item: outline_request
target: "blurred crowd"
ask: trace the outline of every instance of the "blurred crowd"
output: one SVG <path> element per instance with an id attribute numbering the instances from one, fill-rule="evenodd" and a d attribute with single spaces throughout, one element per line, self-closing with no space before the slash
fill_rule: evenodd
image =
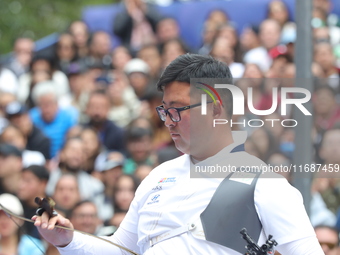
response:
<path id="1" fill-rule="evenodd" d="M 246 98 L 251 96 L 253 108 L 260 110 L 270 109 L 273 104 L 272 92 L 277 89 L 279 95 L 282 88 L 298 86 L 295 82 L 294 45 L 296 38 L 296 24 L 292 21 L 285 3 L 279 0 L 269 2 L 266 19 L 259 24 L 250 24 L 238 35 L 233 21 L 221 10 L 211 11 L 202 28 L 202 45 L 200 49 L 190 49 L 180 37 L 180 27 L 175 18 L 160 16 L 149 3 L 138 0 L 125 0 L 125 9 L 115 17 L 112 32 L 121 39 L 122 44 L 112 50 L 110 35 L 103 31 L 90 32 L 86 24 L 80 20 L 72 22 L 66 32 L 61 32 L 57 44 L 39 52 L 35 51 L 34 41 L 29 38 L 18 38 L 13 45 L 13 54 L 0 68 L 0 203 L 17 214 L 32 218 L 37 207 L 33 198 L 49 196 L 55 200 L 58 212 L 69 218 L 76 229 L 99 235 L 110 235 L 116 230 L 128 209 L 138 185 L 158 164 L 181 155 L 174 146 L 166 128 L 155 111 L 156 106 L 161 105 L 162 97 L 155 85 L 165 67 L 178 56 L 189 52 L 213 56 L 229 66 L 238 87 L 243 91 Z M 312 25 L 313 31 L 313 79 L 307 81 L 311 86 L 313 113 L 313 125 L 311 135 L 313 146 L 313 162 L 324 170 L 314 174 L 310 218 L 325 253 L 329 255 L 338 253 L 340 222 L 340 180 L 339 176 L 340 152 L 340 88 L 339 84 L 340 52 L 340 19 L 331 10 L 331 0 L 314 0 Z M 233 130 L 248 130 L 246 150 L 272 166 L 289 166 L 293 160 L 295 127 L 286 119 L 293 119 L 295 109 L 288 109 L 286 117 L 281 114 L 280 107 L 268 116 L 256 116 L 245 103 L 245 114 L 233 116 Z M 16 220 L 17 225 L 0 210 L 0 254 L 57 254 L 57 250 L 41 240 L 33 224 Z M 292 180 L 291 173 L 281 172 L 288 180 Z M 25 231 L 17 230 L 22 224 Z M 252 127 L 256 119 L 258 128 Z M 31 239 L 38 245 L 32 247 Z"/>

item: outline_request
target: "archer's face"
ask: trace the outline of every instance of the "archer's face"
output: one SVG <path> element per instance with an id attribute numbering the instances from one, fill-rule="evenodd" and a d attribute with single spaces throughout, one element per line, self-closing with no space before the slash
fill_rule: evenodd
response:
<path id="1" fill-rule="evenodd" d="M 203 141 L 205 134 L 204 134 L 207 130 L 207 125 L 210 124 L 206 121 L 202 121 L 201 111 L 201 107 L 197 107 L 186 110 L 180 112 L 181 120 L 177 122 L 172 121 L 168 114 L 166 118 L 165 124 L 168 129 L 177 149 L 184 153 L 193 155 L 197 153 L 202 150 Z M 190 84 L 182 82 L 173 82 L 165 86 L 164 90 L 163 101 L 163 105 L 165 109 L 172 107 L 178 107 L 178 108 L 194 104 L 200 103 L 200 98 L 190 98 Z"/>

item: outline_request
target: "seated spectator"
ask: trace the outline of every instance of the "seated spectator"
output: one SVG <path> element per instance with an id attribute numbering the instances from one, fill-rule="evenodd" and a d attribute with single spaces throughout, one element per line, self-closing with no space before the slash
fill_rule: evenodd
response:
<path id="1" fill-rule="evenodd" d="M 107 152 L 103 147 L 102 143 L 100 141 L 96 131 L 89 127 L 85 127 L 81 132 L 79 137 L 83 142 L 84 146 L 85 158 L 84 171 L 85 171 L 90 174 L 94 173 L 97 169 L 97 168 L 99 164 L 99 167 L 104 164 L 104 159 L 106 156 Z"/>
<path id="2" fill-rule="evenodd" d="M 17 194 L 18 189 L 21 176 L 22 166 L 22 152 L 15 146 L 4 143 L 0 143 L 0 193 L 6 193 Z"/>
<path id="3" fill-rule="evenodd" d="M 22 203 L 24 211 L 24 216 L 29 219 L 36 214 L 37 205 L 35 202 L 35 197 L 46 197 L 45 191 L 47 183 L 49 179 L 49 173 L 47 169 L 43 166 L 36 165 L 32 165 L 23 169 L 22 172 L 18 190 L 17 194 Z M 40 236 L 35 226 L 31 223 L 25 221 L 24 226 L 25 230 L 26 228 L 26 233 L 36 238 L 40 239 Z"/>
<path id="4" fill-rule="evenodd" d="M 244 66 L 242 63 L 238 63 L 234 62 L 235 57 L 235 53 L 231 45 L 230 44 L 229 39 L 222 37 L 218 37 L 214 42 L 210 53 L 213 57 L 223 62 L 229 66 L 231 72 L 233 77 L 236 78 L 241 78 L 244 72 Z"/>
<path id="5" fill-rule="evenodd" d="M 125 127 L 131 120 L 135 118 L 140 114 L 141 110 L 141 103 L 136 94 L 132 86 L 130 86 L 129 82 L 125 74 L 117 71 L 113 71 L 113 75 L 114 77 L 112 81 L 107 88 L 107 92 L 110 99 L 111 105 L 110 110 L 108 115 L 108 119 L 112 121 L 120 127 Z"/>
<path id="6" fill-rule="evenodd" d="M 99 229 L 102 225 L 102 221 L 98 218 L 98 211 L 96 205 L 92 202 L 88 200 L 84 200 L 75 204 L 71 210 L 68 217 L 73 225 L 74 228 L 76 229 L 90 234 L 97 235 L 99 231 Z"/>
<path id="7" fill-rule="evenodd" d="M 26 149 L 28 150 L 41 152 L 44 156 L 46 160 L 51 159 L 50 152 L 50 141 L 37 126 L 34 125 L 27 111 L 26 107 L 18 102 L 13 102 L 6 107 L 6 116 L 10 123 L 20 129 L 23 134 L 27 140 L 26 145 Z"/>
<path id="8" fill-rule="evenodd" d="M 333 49 L 331 44 L 327 42 L 320 42 L 322 43 L 317 43 L 314 48 L 314 61 L 320 65 L 324 73 L 324 78 L 327 78 L 329 86 L 330 86 L 337 91 L 339 91 L 339 79 L 340 81 L 339 75 L 339 71 L 336 65 L 336 60 L 335 56 L 333 52 Z"/>
<path id="9" fill-rule="evenodd" d="M 60 211 L 67 215 L 67 214 L 77 203 L 81 201 L 78 183 L 77 177 L 74 174 L 70 173 L 65 173 L 60 176 L 60 177 L 56 184 L 54 192 L 52 196 L 52 197 L 56 203 L 56 207 L 55 207 L 57 211 Z"/>
<path id="10" fill-rule="evenodd" d="M 78 57 L 77 52 L 77 47 L 75 43 L 74 38 L 71 34 L 67 33 L 64 33 L 60 35 L 54 52 L 55 56 L 55 60 L 58 70 L 62 71 L 63 73 L 67 74 L 71 63 L 77 60 Z"/>
<path id="11" fill-rule="evenodd" d="M 23 133 L 22 133 L 20 129 L 12 125 L 10 125 L 5 128 L 0 136 L 0 141 L 5 143 L 10 144 L 16 147 L 20 150 L 22 151 L 22 161 L 23 167 L 28 167 L 31 165 L 39 165 L 44 166 L 46 162 L 46 161 L 42 153 L 38 151 L 29 150 L 25 149 L 26 147 L 27 142 L 25 137 Z"/>
<path id="12" fill-rule="evenodd" d="M 164 44 L 161 50 L 162 62 L 162 69 L 164 69 L 175 59 L 179 56 L 185 54 L 189 52 L 189 50 L 187 46 L 181 39 L 177 38 L 176 39 L 172 39 L 164 43 Z"/>
<path id="13" fill-rule="evenodd" d="M 18 80 L 14 73 L 10 70 L 2 66 L 0 66 L 0 90 L 4 92 L 10 93 L 15 95 L 16 94 L 18 93 L 19 87 Z"/>
<path id="14" fill-rule="evenodd" d="M 156 83 L 159 79 L 162 71 L 162 61 L 160 52 L 158 46 L 155 44 L 144 45 L 139 51 L 138 50 L 137 57 L 147 63 L 149 67 L 149 73 L 148 71 L 151 80 L 151 84 L 152 84 Z"/>
<path id="15" fill-rule="evenodd" d="M 81 200 L 86 200 L 88 199 L 96 203 L 96 204 L 100 209 L 104 202 L 104 186 L 102 182 L 85 172 L 83 168 L 85 161 L 84 145 L 82 140 L 79 138 L 72 138 L 67 140 L 65 144 L 60 153 L 60 160 L 59 167 L 51 172 L 50 178 L 47 187 L 46 191 L 47 195 L 52 196 L 55 191 L 56 185 L 59 179 L 63 174 L 68 173 L 74 174 L 77 178 Z M 99 211 L 100 218 L 105 218 Z"/>
<path id="16" fill-rule="evenodd" d="M 124 218 L 129 208 L 134 196 L 136 190 L 139 185 L 140 181 L 135 176 L 131 175 L 121 175 L 118 179 L 115 188 L 114 197 L 113 195 L 114 207 L 114 214 L 112 218 L 110 219 L 109 224 L 114 226 L 118 228 L 120 224 Z"/>
<path id="17" fill-rule="evenodd" d="M 116 150 L 124 153 L 125 147 L 123 140 L 123 130 L 119 127 L 113 122 L 108 119 L 108 115 L 110 107 L 110 101 L 108 95 L 103 91 L 95 91 L 90 94 L 87 106 L 86 112 L 90 120 L 84 125 L 91 127 L 96 130 L 100 140 L 107 150 Z"/>
<path id="18" fill-rule="evenodd" d="M 28 71 L 30 62 L 32 58 L 35 45 L 34 41 L 30 38 L 20 37 L 15 40 L 13 50 L 13 54 L 8 62 L 6 66 L 9 69 L 18 77 Z"/>
<path id="19" fill-rule="evenodd" d="M 140 0 L 124 0 L 124 10 L 116 15 L 114 22 L 114 34 L 118 36 L 121 40 L 124 46 L 129 47 L 133 54 L 140 49 L 143 45 L 151 43 L 156 43 L 156 35 L 155 37 L 156 26 L 160 18 L 157 12 L 149 5 Z"/>
<path id="20" fill-rule="evenodd" d="M 31 237 L 25 234 L 21 234 L 20 227 L 23 223 L 22 220 L 13 219 L 6 214 L 0 206 L 0 226 L 1 224 L 0 232 L 1 238 L 0 240 L 1 254 L 12 254 L 25 255 L 40 254 L 45 252 L 44 244 L 39 240 L 35 238 Z M 20 216 L 24 216 L 24 211 L 22 205 L 17 197 L 11 194 L 5 193 L 0 195 L 0 203 L 7 209 L 16 214 Z"/>
<path id="21" fill-rule="evenodd" d="M 339 251 L 339 232 L 334 228 L 328 226 L 324 226 L 320 225 L 321 226 L 317 226 L 314 228 L 316 235 L 316 236 L 322 248 L 325 255 L 337 255 Z"/>
<path id="22" fill-rule="evenodd" d="M 41 129 L 46 136 L 50 139 L 51 143 L 50 151 L 51 157 L 56 156 L 58 152 L 62 147 L 64 143 L 64 138 L 67 132 L 70 128 L 76 124 L 77 120 L 73 113 L 66 109 L 59 108 L 58 103 L 58 96 L 56 93 L 54 86 L 51 82 L 45 82 L 39 84 L 33 89 L 32 94 L 33 99 L 37 106 L 30 110 L 29 114 L 34 125 Z"/>
<path id="23" fill-rule="evenodd" d="M 88 42 L 90 35 L 89 30 L 85 22 L 84 22 L 80 20 L 76 20 L 71 23 L 68 30 L 73 37 L 74 37 L 74 41 L 76 45 L 77 49 L 77 54 L 79 58 L 83 58 L 88 55 L 88 50 L 89 52 L 88 46 Z"/>
<path id="24" fill-rule="evenodd" d="M 176 19 L 169 17 L 165 17 L 158 21 L 156 28 L 156 34 L 158 41 L 158 43 L 162 45 L 166 42 L 172 39 L 175 39 L 180 38 L 180 29 L 179 25 L 176 20 Z"/>
<path id="25" fill-rule="evenodd" d="M 109 34 L 107 32 L 103 31 L 97 31 L 93 33 L 94 34 L 90 37 L 89 44 L 89 51 L 87 56 L 83 59 L 85 63 L 87 66 L 91 66 L 95 65 L 102 68 L 106 68 L 106 69 L 111 66 L 112 59 L 110 55 L 111 55 L 111 38 Z"/>
<path id="26" fill-rule="evenodd" d="M 316 88 L 313 94 L 313 100 L 314 114 L 313 112 L 314 120 L 314 124 L 316 129 L 319 134 L 335 126 L 335 124 L 339 122 L 340 114 L 340 108 L 336 101 L 334 89 L 328 86 L 321 86 Z"/>
<path id="27" fill-rule="evenodd" d="M 33 90 L 32 81 L 34 74 L 39 73 L 43 73 L 51 75 L 53 83 L 53 87 L 58 97 L 61 97 L 65 95 L 69 92 L 69 85 L 68 80 L 65 74 L 59 70 L 55 70 L 51 59 L 41 56 L 35 56 L 32 60 L 30 67 L 30 71 L 24 74 L 19 77 L 19 86 L 17 94 L 18 99 L 22 104 L 26 103 Z M 34 83 L 35 84 L 38 82 Z"/>
<path id="28" fill-rule="evenodd" d="M 139 180 L 143 181 L 150 173 L 153 169 L 153 166 L 147 165 L 138 165 L 136 169 L 134 174 Z"/>
<path id="29" fill-rule="evenodd" d="M 129 48 L 127 48 L 123 46 L 117 46 L 112 52 L 112 65 L 114 69 L 120 71 L 121 73 L 124 69 L 124 67 L 132 58 L 132 57 L 128 49 Z"/>
<path id="30" fill-rule="evenodd" d="M 150 83 L 149 70 L 150 69 L 147 63 L 140 59 L 132 59 L 125 65 L 124 70 L 128 78 L 128 80 L 135 93 L 139 99 L 142 99 L 152 88 Z"/>
<path id="31" fill-rule="evenodd" d="M 249 26 L 244 29 L 241 35 L 240 41 L 242 50 L 244 51 L 243 62 L 246 64 L 250 63 L 251 64 L 256 64 L 260 67 L 261 71 L 266 72 L 270 67 L 272 60 L 267 51 L 265 47 L 262 46 L 259 36 L 259 28 L 255 26 Z"/>
<path id="32" fill-rule="evenodd" d="M 125 174 L 133 174 L 138 166 L 144 164 L 154 166 L 155 162 L 155 157 L 152 146 L 152 139 L 153 135 L 151 129 L 147 129 L 136 127 L 132 127 L 126 131 L 126 141 L 128 154 L 128 158 L 125 161 L 123 169 Z"/>

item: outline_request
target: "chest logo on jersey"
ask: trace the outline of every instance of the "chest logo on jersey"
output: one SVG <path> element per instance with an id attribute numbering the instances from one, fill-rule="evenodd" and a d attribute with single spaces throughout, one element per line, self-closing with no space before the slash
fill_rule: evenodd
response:
<path id="1" fill-rule="evenodd" d="M 160 194 L 154 194 L 156 195 L 152 196 L 147 204 L 147 205 L 156 204 L 154 203 L 159 203 L 159 200 Z"/>
<path id="2" fill-rule="evenodd" d="M 158 185 L 152 188 L 153 191 L 162 190 L 162 186 Z"/>
<path id="3" fill-rule="evenodd" d="M 159 182 L 158 183 L 158 184 L 171 183 L 175 183 L 176 181 L 176 177 L 168 177 L 166 178 L 161 178 Z"/>

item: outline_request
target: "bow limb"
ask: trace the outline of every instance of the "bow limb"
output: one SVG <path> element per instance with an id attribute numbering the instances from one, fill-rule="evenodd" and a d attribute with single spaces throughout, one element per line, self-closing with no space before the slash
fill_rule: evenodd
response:
<path id="1" fill-rule="evenodd" d="M 100 240 L 104 241 L 113 245 L 130 253 L 134 255 L 139 255 L 139 254 L 125 247 L 115 243 L 107 239 L 85 232 L 79 230 L 73 229 L 66 227 L 58 225 L 55 225 L 56 228 L 58 228 L 71 231 L 76 232 L 93 237 Z M 12 212 L 5 207 L 0 203 L 0 209 L 4 211 L 10 219 L 12 217 L 20 219 L 27 222 L 34 223 L 35 221 L 18 215 Z"/>

